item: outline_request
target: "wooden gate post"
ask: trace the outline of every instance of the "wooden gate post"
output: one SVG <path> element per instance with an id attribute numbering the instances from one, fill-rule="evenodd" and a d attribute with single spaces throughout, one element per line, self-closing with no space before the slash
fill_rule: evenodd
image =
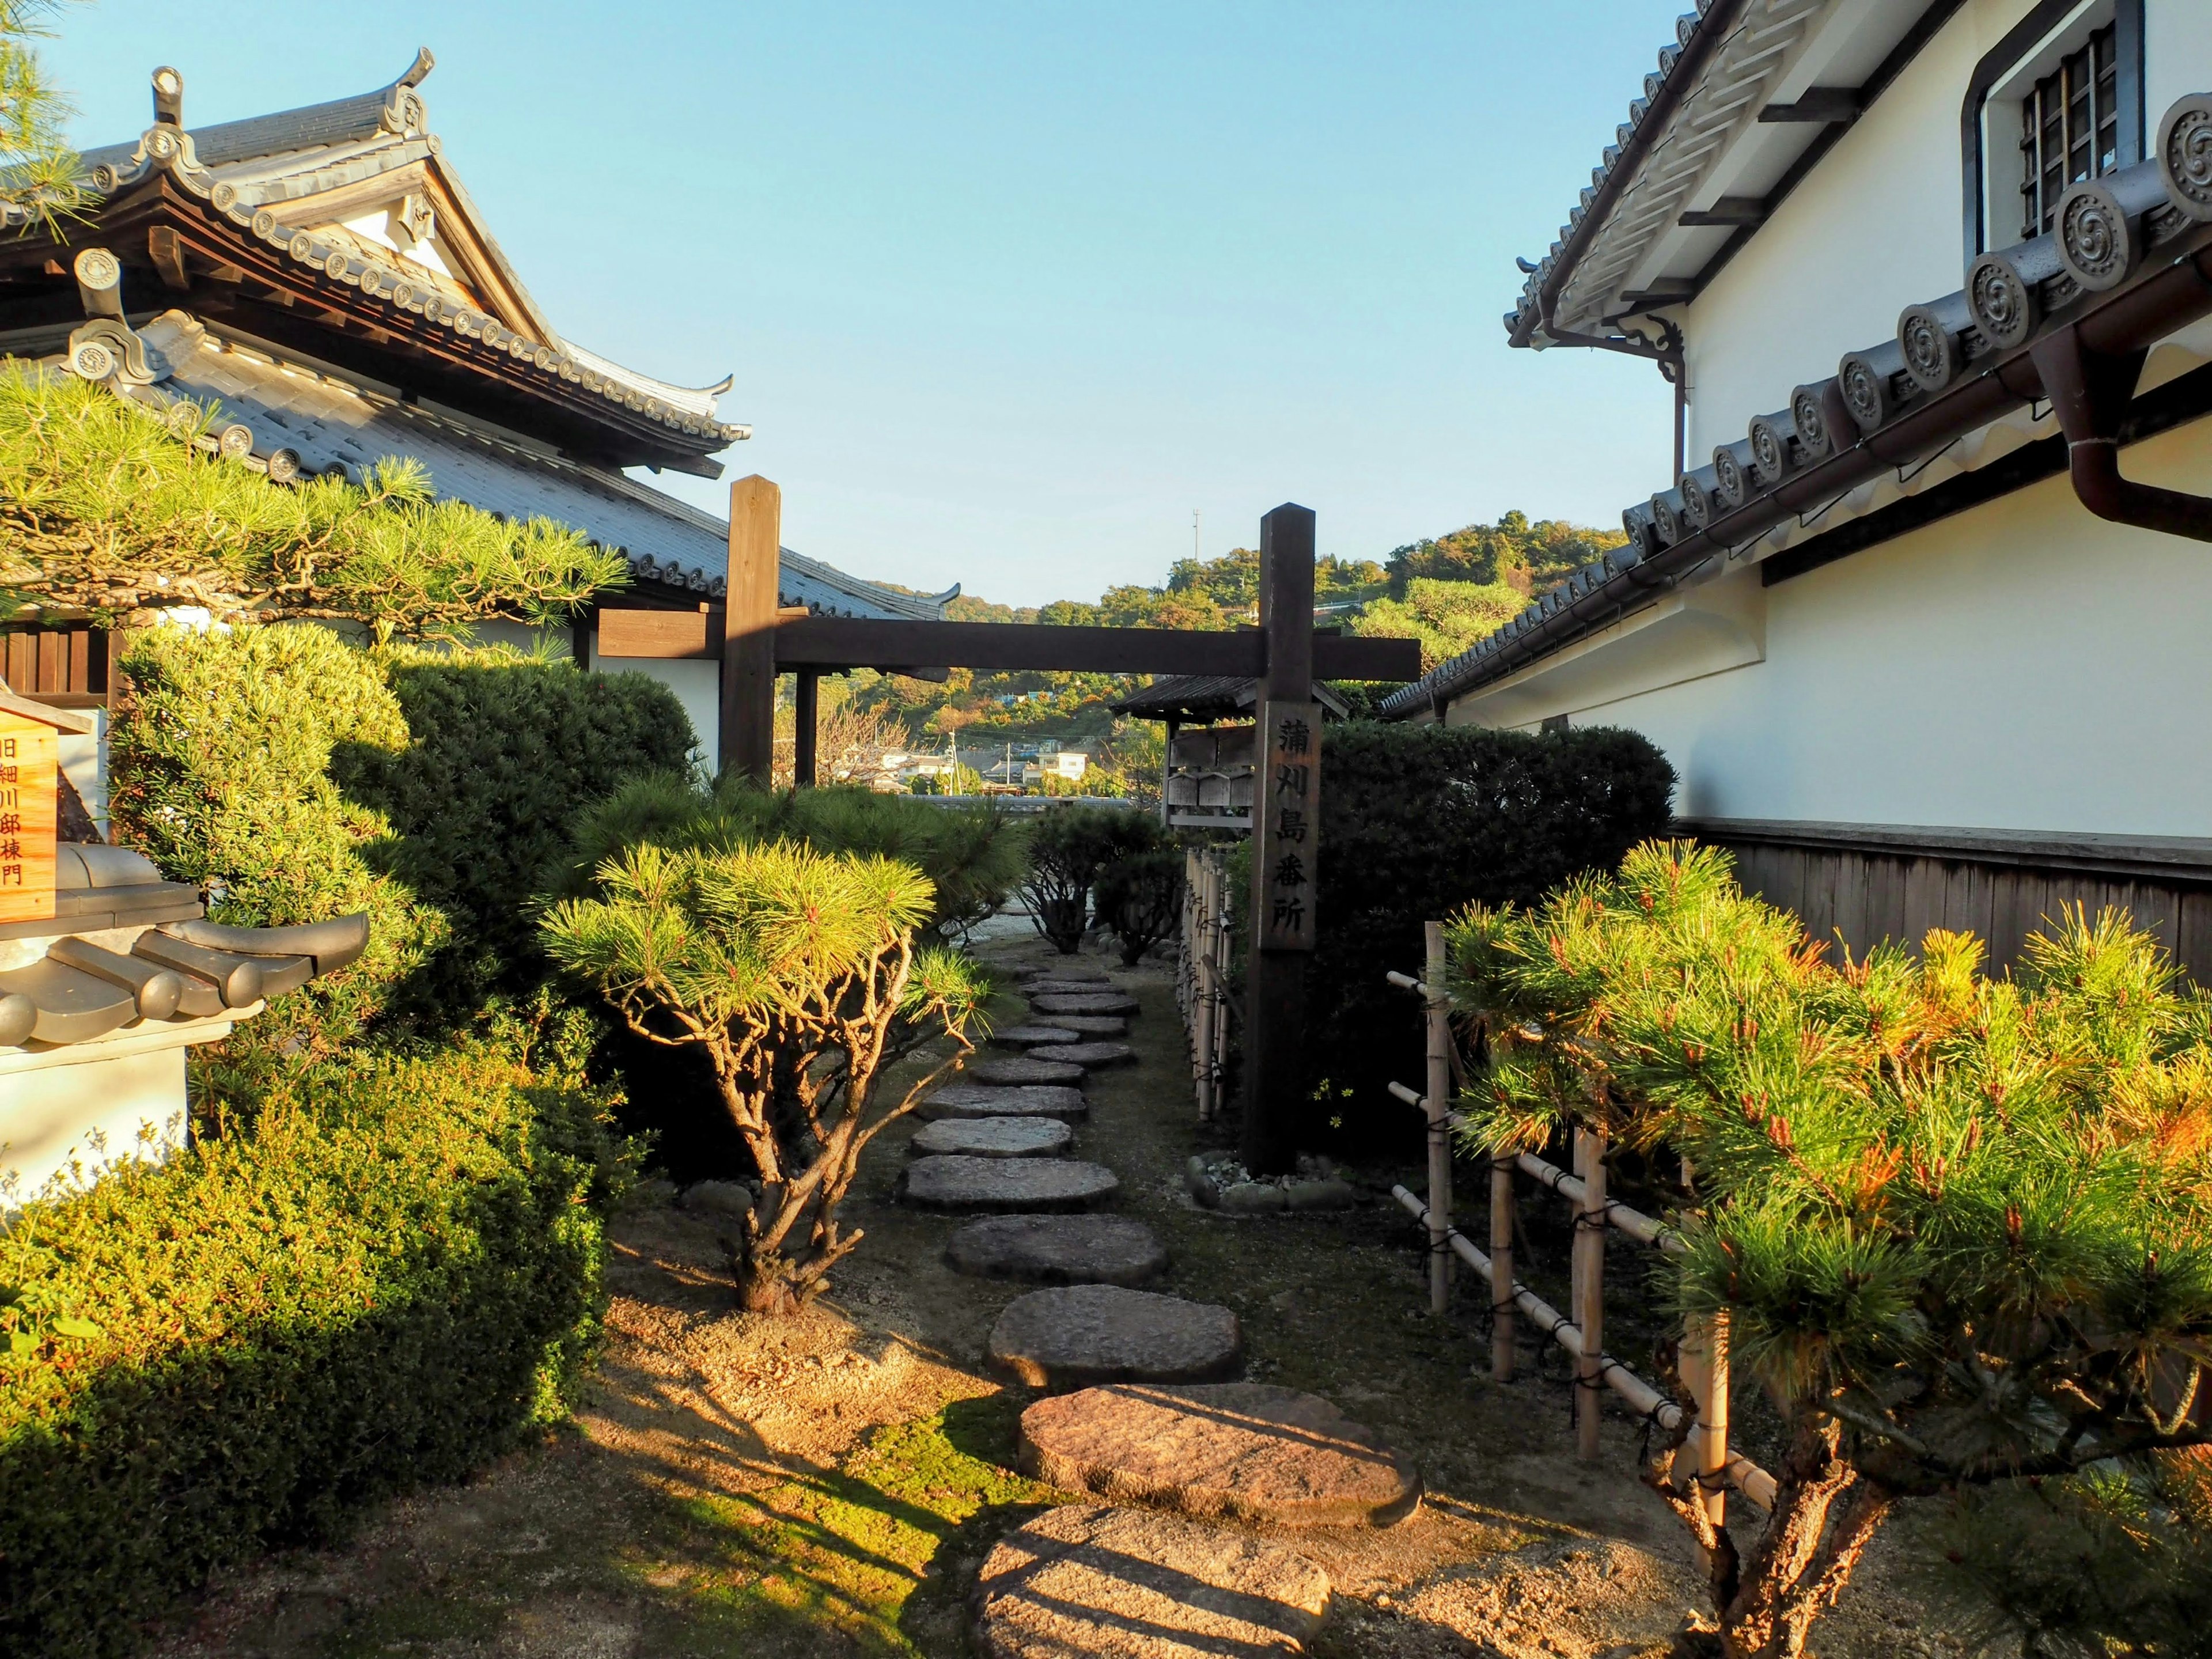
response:
<path id="1" fill-rule="evenodd" d="M 1427 1120 L 1430 1255 L 1429 1270 L 1431 1314 L 1441 1317 L 1448 1312 L 1451 1280 L 1451 1254 L 1447 1243 L 1452 1223 L 1452 1182 L 1447 1100 L 1449 1079 L 1449 1024 L 1443 990 L 1446 962 L 1443 924 L 1434 921 L 1424 922 L 1426 1048 L 1425 1107 Z"/>
<path id="2" fill-rule="evenodd" d="M 1251 908 L 1253 946 L 1249 961 L 1243 1122 L 1239 1155 L 1255 1176 L 1285 1175 L 1294 1168 L 1296 1125 L 1306 1096 L 1306 965 L 1313 946 L 1322 753 L 1320 710 L 1312 699 L 1315 515 L 1310 508 L 1285 503 L 1264 516 L 1261 530 L 1259 607 L 1267 667 L 1257 685 Z"/>
<path id="3" fill-rule="evenodd" d="M 1600 1456 L 1599 1435 L 1604 1382 L 1602 1372 L 1603 1271 L 1607 1225 L 1605 1137 L 1597 1132 L 1577 1130 L 1576 1169 L 1583 1183 L 1584 1196 L 1576 1218 L 1573 1254 L 1580 1270 L 1577 1276 L 1575 1317 L 1581 1335 L 1582 1353 L 1576 1364 L 1576 1408 L 1578 1456 L 1588 1462 Z"/>
<path id="4" fill-rule="evenodd" d="M 793 786 L 811 788 L 817 782 L 818 690 L 819 670 L 802 667 L 794 673 L 794 756 Z"/>
<path id="5" fill-rule="evenodd" d="M 732 483 L 720 685 L 718 757 L 720 770 L 737 770 L 765 787 L 772 782 L 775 689 L 775 632 L 778 623 L 781 493 L 778 485 L 755 474 Z"/>

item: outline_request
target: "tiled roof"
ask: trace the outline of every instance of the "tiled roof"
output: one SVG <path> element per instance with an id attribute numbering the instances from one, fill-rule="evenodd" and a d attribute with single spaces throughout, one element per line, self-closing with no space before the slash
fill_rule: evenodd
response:
<path id="1" fill-rule="evenodd" d="M 238 426 L 232 453 L 256 459 L 278 478 L 342 470 L 354 480 L 382 459 L 407 456 L 422 463 L 436 493 L 517 521 L 542 517 L 575 528 L 599 545 L 626 553 L 637 576 L 710 594 L 722 591 L 726 571 L 727 522 L 623 476 L 570 462 L 542 446 L 454 413 L 423 407 L 301 362 L 273 345 L 220 332 L 185 313 L 171 311 L 143 325 L 138 333 L 164 373 L 154 384 L 128 388 L 131 396 L 159 408 L 185 399 L 214 410 L 211 431 Z M 785 550 L 779 586 L 782 601 L 831 615 L 892 619 L 938 620 L 942 601 L 896 592 Z"/>
<path id="2" fill-rule="evenodd" d="M 1183 719 L 1218 720 L 1249 713 L 1255 702 L 1255 682 L 1248 677 L 1182 675 L 1158 677 L 1148 685 L 1109 703 L 1111 711 L 1147 720 Z M 1345 718 L 1349 709 L 1340 696 L 1324 684 L 1315 684 L 1315 696 L 1334 718 Z"/>
<path id="3" fill-rule="evenodd" d="M 2033 404 L 2047 395 L 2032 352 L 2047 337 L 2077 326 L 2099 351 L 2117 356 L 2147 349 L 2212 311 L 2212 94 L 2181 99 L 2160 120 L 2151 159 L 2070 187 L 2057 205 L 2057 231 L 1977 258 L 1960 291 L 1904 310 L 1896 336 L 1843 356 L 1834 378 L 1777 392 L 1785 406 L 1752 420 L 1744 438 L 1720 447 L 1674 488 L 1625 510 L 1629 544 L 1583 567 L 1486 639 L 1384 699 L 1385 715 L 1410 716 L 1505 676 L 1643 605 L 1658 592 L 1731 560 L 1762 557 L 1976 465 L 1984 465 L 2057 428 Z"/>

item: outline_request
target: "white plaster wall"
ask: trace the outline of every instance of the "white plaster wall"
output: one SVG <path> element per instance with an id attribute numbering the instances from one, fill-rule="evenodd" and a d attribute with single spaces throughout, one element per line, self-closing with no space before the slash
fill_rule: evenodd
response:
<path id="1" fill-rule="evenodd" d="M 1832 375 L 1842 355 L 1891 337 L 1903 307 L 1962 287 L 1960 109 L 1975 64 L 2033 9 L 2033 0 L 1969 0 L 1686 310 L 1683 320 L 1690 385 L 1689 465 L 1704 465 L 1716 445 L 1742 439 L 1752 417 L 1785 407 L 1794 386 Z M 2149 0 L 2156 9 L 2187 8 L 2212 15 L 2212 0 Z M 2166 105 L 2152 97 L 2153 118 Z"/>
<path id="2" fill-rule="evenodd" d="M 1590 675 L 1553 674 L 1562 692 L 1546 703 L 1534 674 L 1453 706 L 1454 722 L 1522 726 L 1566 712 L 1575 726 L 1616 725 L 1642 731 L 1664 749 L 1681 776 L 1676 810 L 1692 815 L 2155 836 L 2212 836 L 2212 769 L 2203 763 L 2212 705 L 2212 548 L 2093 519 L 2059 477 L 1765 590 L 1763 661 L 1669 684 L 1647 665 L 1636 668 L 1642 691 L 1589 702 Z M 2212 494 L 2212 422 L 2204 422 L 2124 452 L 2125 471 L 2144 481 Z"/>
<path id="3" fill-rule="evenodd" d="M 2145 102 L 2148 142 L 2155 143 L 2156 123 L 2169 106 L 2185 94 L 2212 91 L 2212 0 L 2145 0 Z"/>
<path id="4" fill-rule="evenodd" d="M 185 1144 L 187 1131 L 185 1047 L 180 1046 L 78 1064 L 64 1064 L 0 1076 L 0 1209 L 47 1191 L 88 1182 L 109 1165 L 132 1157 L 163 1160 Z"/>

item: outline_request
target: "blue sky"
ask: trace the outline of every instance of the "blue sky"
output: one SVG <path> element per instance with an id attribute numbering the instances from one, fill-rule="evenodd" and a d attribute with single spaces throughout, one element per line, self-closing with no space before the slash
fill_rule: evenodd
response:
<path id="1" fill-rule="evenodd" d="M 1461 4 L 757 5 L 679 3 L 386 6 L 102 0 L 64 14 L 46 60 L 79 106 L 72 136 L 86 145 L 134 136 L 150 119 L 147 73 L 165 62 L 184 71 L 188 125 L 229 119 L 386 84 L 428 43 L 439 63 L 423 90 L 447 153 L 526 281 L 564 334 L 618 361 L 689 385 L 737 375 L 722 411 L 757 430 L 722 459 L 784 486 L 786 544 L 861 574 L 1027 604 L 1154 580 L 1192 547 L 1195 509 L 1208 556 L 1255 540 L 1260 514 L 1285 499 L 1316 509 L 1322 551 L 1362 557 L 1512 508 L 1601 524 L 1667 479 L 1669 404 L 1649 365 L 1596 353 L 1510 351 L 1498 320 L 1520 283 L 1512 258 L 1546 247 L 1670 31 L 1683 0 L 1461 0 Z M 668 475 L 663 487 L 719 508 L 725 487 Z"/>

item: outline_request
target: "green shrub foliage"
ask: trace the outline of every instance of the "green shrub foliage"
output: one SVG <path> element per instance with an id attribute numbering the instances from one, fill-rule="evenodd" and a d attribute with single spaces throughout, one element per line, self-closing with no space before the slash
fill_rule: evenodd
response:
<path id="1" fill-rule="evenodd" d="M 1983 978 L 1979 941 L 1950 931 L 1834 964 L 1796 917 L 1741 894 L 1725 853 L 1656 842 L 1634 850 L 1616 876 L 1580 878 L 1529 910 L 1472 908 L 1452 928 L 1462 1012 L 1489 1022 L 1489 1066 L 1467 1099 L 1469 1138 L 1481 1152 L 1544 1144 L 1570 1121 L 1638 1151 L 1662 1148 L 1696 1171 L 1676 1224 L 1683 1250 L 1654 1264 L 1662 1295 L 1686 1321 L 1725 1316 L 1738 1373 L 1757 1377 L 1779 1404 L 1788 1435 L 1772 1512 L 1747 1549 L 1711 1528 L 1668 1442 L 1657 1443 L 1647 1476 L 1708 1550 L 1713 1603 L 1728 1654 L 1791 1659 L 1899 1500 L 2020 1480 L 2118 1473 L 2212 1438 L 2197 1402 L 2212 1336 L 2212 999 L 2177 990 L 2172 963 L 2122 915 L 2069 915 L 2032 939 L 2015 978 Z"/>
<path id="2" fill-rule="evenodd" d="M 1301 1144 L 1317 1145 L 1330 1135 L 1326 1119 L 1344 1116 L 1343 1137 L 1354 1149 L 1416 1135 L 1419 1119 L 1387 1095 L 1388 1082 L 1419 1083 L 1425 1050 L 1416 1004 L 1384 981 L 1387 971 L 1419 972 L 1424 922 L 1449 917 L 1471 902 L 1527 904 L 1579 871 L 1614 868 L 1630 848 L 1668 827 L 1674 775 L 1662 754 L 1639 733 L 1598 728 L 1546 736 L 1476 728 L 1349 721 L 1328 727 L 1324 740 L 1316 948 L 1309 971 L 1310 1054 L 1316 1086 L 1330 1085 L 1300 1131 Z M 1357 1101 L 1364 1115 L 1344 1112 Z"/>
<path id="3" fill-rule="evenodd" d="M 1157 848 L 1164 840 L 1158 823 L 1145 813 L 1114 808 L 1071 805 L 1048 809 L 1033 825 L 1029 845 L 1029 870 L 1022 885 L 1036 929 L 1065 955 L 1075 952 L 1091 921 L 1092 890 L 1104 870 L 1123 858 Z"/>
<path id="4" fill-rule="evenodd" d="M 540 1080 L 516 1048 L 477 1042 L 422 1060 L 383 1060 L 278 1082 L 253 1118 L 159 1166 L 127 1166 L 75 1198 L 28 1204 L 0 1234 L 0 1321 L 29 1341 L 0 1341 L 0 1650 L 52 1659 L 124 1653 L 138 1644 L 141 1623 L 194 1590 L 213 1569 L 273 1546 L 327 1539 L 362 1504 L 418 1483 L 458 1478 L 562 1413 L 592 1353 L 602 1304 L 603 1217 L 628 1179 L 628 1151 L 606 1133 L 605 1101 L 578 1085 Z"/>
<path id="5" fill-rule="evenodd" d="M 349 799 L 330 775 L 337 749 L 398 756 L 410 743 L 405 716 L 374 661 L 326 628 L 300 624 L 201 635 L 167 627 L 139 631 L 119 658 L 124 682 L 111 732 L 111 811 L 118 838 L 148 854 L 167 878 L 204 889 L 214 920 L 248 926 L 286 925 L 366 910 L 372 917 L 370 946 L 361 962 L 283 999 L 223 1046 L 234 1053 L 285 1051 L 312 1059 L 331 1056 L 389 1005 L 394 988 L 452 937 L 447 917 L 377 866 L 371 855 L 392 832 L 386 817 Z"/>
<path id="6" fill-rule="evenodd" d="M 343 795 L 380 811 L 392 838 L 380 852 L 382 862 L 422 900 L 447 913 L 479 976 L 511 984 L 531 978 L 544 963 L 536 930 L 536 899 L 570 854 L 569 830 L 582 811 L 641 772 L 684 769 L 695 738 L 680 702 L 665 686 L 640 673 L 586 673 L 568 659 L 539 658 L 495 647 L 459 653 L 395 647 L 374 654 L 407 733 L 404 747 L 359 742 L 338 747 L 331 773 Z"/>
<path id="7" fill-rule="evenodd" d="M 1183 890 L 1184 854 L 1174 848 L 1160 847 L 1122 854 L 1101 869 L 1095 884 L 1097 919 L 1116 935 L 1124 966 L 1133 966 L 1151 947 L 1176 935 L 1181 921 Z"/>

